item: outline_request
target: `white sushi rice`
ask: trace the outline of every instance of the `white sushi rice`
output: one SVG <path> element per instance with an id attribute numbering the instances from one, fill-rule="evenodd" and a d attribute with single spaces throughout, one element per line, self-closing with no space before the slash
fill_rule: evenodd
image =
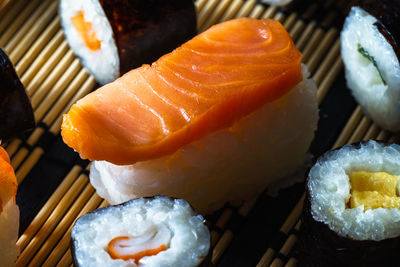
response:
<path id="1" fill-rule="evenodd" d="M 156 197 L 153 199 L 136 199 L 120 206 L 104 208 L 83 216 L 77 221 L 72 230 L 73 245 L 75 250 L 74 256 L 79 266 L 91 267 L 110 266 L 137 266 L 134 260 L 130 260 L 112 259 L 107 251 L 107 245 L 114 238 L 120 236 L 141 236 L 149 230 L 158 229 L 167 229 L 171 236 L 166 250 L 159 252 L 157 255 L 145 257 L 139 260 L 139 265 L 148 267 L 152 266 L 156 267 L 171 266 L 197 266 L 207 255 L 210 248 L 210 235 L 208 230 L 201 215 L 196 214 L 187 202 L 181 199 L 172 199 L 165 197 Z"/>
<path id="2" fill-rule="evenodd" d="M 81 60 L 82 63 L 100 84 L 105 84 L 113 81 L 120 76 L 119 66 L 120 67 L 118 51 L 114 38 L 112 28 L 98 0 L 61 0 L 59 12 L 64 34 L 70 46 L 75 53 Z M 70 19 L 83 11 L 85 21 L 91 23 L 99 41 L 101 42 L 101 48 L 94 51 L 86 47 L 84 42 L 72 24 Z"/>
<path id="3" fill-rule="evenodd" d="M 345 207 L 350 198 L 350 192 L 351 186 L 348 174 L 353 171 L 382 172 L 386 172 L 392 175 L 400 175 L 400 146 L 395 144 L 388 146 L 373 141 L 369 141 L 358 149 L 348 144 L 339 150 L 333 151 L 320 158 L 310 171 L 307 185 L 310 193 L 311 209 L 312 215 L 315 220 L 327 224 L 329 228 L 342 236 L 351 238 L 357 240 L 373 240 L 377 241 L 389 238 L 400 236 L 400 210 L 396 208 L 389 209 L 381 208 L 364 210 L 364 205 L 352 209 Z M 396 191 L 400 193 L 400 182 Z"/>
<path id="4" fill-rule="evenodd" d="M 359 7 L 353 7 L 345 22 L 341 35 L 341 52 L 345 67 L 345 73 L 348 86 L 365 113 L 369 115 L 379 126 L 392 131 L 400 131 L 400 67 L 398 59 L 392 47 L 374 24 L 378 20 Z M 376 68 L 372 62 L 359 53 L 358 48 L 359 43 L 375 60 L 383 78 L 388 85 L 384 84 Z"/>
<path id="5" fill-rule="evenodd" d="M 15 266 L 15 262 L 19 253 L 19 249 L 16 244 L 18 236 L 19 222 L 19 209 L 13 198 L 4 205 L 4 206 L 2 211 L 0 215 L 0 229 L 4 229 L 0 233 L 0 266 L 10 267 Z"/>
<path id="6" fill-rule="evenodd" d="M 309 74 L 304 65 L 303 70 L 303 81 L 289 92 L 276 101 L 266 104 L 258 110 L 240 120 L 231 127 L 213 133 L 184 147 L 173 154 L 158 159 L 141 162 L 128 166 L 119 166 L 103 161 L 94 161 L 91 167 L 90 179 L 98 194 L 112 204 L 117 204 L 136 197 L 158 195 L 165 195 L 187 199 L 200 213 L 209 213 L 221 207 L 227 202 L 238 204 L 242 201 L 254 197 L 263 191 L 267 185 L 292 174 L 301 166 L 307 157 L 307 152 L 317 126 L 318 110 L 316 95 L 316 85 L 311 79 L 307 79 Z"/>

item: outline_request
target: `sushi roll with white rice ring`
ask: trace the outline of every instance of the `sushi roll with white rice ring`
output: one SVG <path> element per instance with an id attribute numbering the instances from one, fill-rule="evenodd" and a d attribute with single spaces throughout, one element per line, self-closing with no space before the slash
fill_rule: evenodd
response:
<path id="1" fill-rule="evenodd" d="M 146 63 L 151 63 L 164 54 L 172 50 L 193 36 L 197 33 L 195 8 L 192 0 L 149 0 L 145 1 L 139 0 L 87 0 L 79 1 L 73 0 L 61 0 L 59 12 L 64 34 L 71 48 L 81 60 L 83 64 L 100 84 L 110 83 L 123 74 Z"/>
<path id="2" fill-rule="evenodd" d="M 81 60 L 84 65 L 100 84 L 104 84 L 112 81 L 119 77 L 120 73 L 119 65 L 120 65 L 117 46 L 113 35 L 113 31 L 109 22 L 99 2 L 94 0 L 77 1 L 69 0 L 64 0 L 60 2 L 60 17 L 66 39 L 73 50 Z M 92 32 L 91 37 L 87 37 L 84 40 L 70 19 L 74 17 L 77 22 L 83 18 L 86 26 L 86 30 Z"/>
<path id="3" fill-rule="evenodd" d="M 205 226 L 203 217 L 194 211 L 190 205 L 183 199 L 174 199 L 167 197 L 157 196 L 153 198 L 146 198 L 134 199 L 121 205 L 99 209 L 78 219 L 72 230 L 72 253 L 76 266 L 188 266 L 200 266 L 200 264 L 207 264 L 211 243 L 209 229 Z"/>
<path id="4" fill-rule="evenodd" d="M 302 219 L 302 230 L 301 235 L 303 256 L 310 266 L 355 266 L 375 266 L 381 262 L 384 266 L 397 266 L 393 258 L 400 247 L 400 185 L 399 181 L 400 173 L 400 146 L 395 144 L 385 144 L 370 140 L 361 144 L 347 145 L 337 150 L 331 151 L 322 156 L 310 170 L 306 186 L 306 199 Z"/>
<path id="5" fill-rule="evenodd" d="M 399 9 L 400 5 L 395 1 L 390 2 L 386 1 L 376 1 L 373 5 L 361 7 L 353 7 L 349 15 L 346 19 L 341 35 L 341 52 L 345 68 L 345 74 L 348 86 L 351 90 L 353 95 L 366 114 L 371 117 L 373 121 L 381 127 L 388 130 L 395 131 L 400 131 L 400 78 L 399 49 L 396 39 L 397 32 L 393 30 L 400 21 L 399 16 L 395 14 Z M 387 18 L 391 15 L 391 19 Z M 392 33 L 388 31 L 392 29 Z"/>

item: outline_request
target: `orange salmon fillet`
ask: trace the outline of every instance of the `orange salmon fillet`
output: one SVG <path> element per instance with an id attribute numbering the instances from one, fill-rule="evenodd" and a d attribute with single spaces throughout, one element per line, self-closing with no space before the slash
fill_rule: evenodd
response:
<path id="1" fill-rule="evenodd" d="M 1 212 L 5 204 L 12 198 L 16 195 L 18 186 L 15 174 L 13 169 L 11 165 L 10 164 L 10 160 L 8 155 L 6 151 L 1 147 L 0 148 L 0 212 Z"/>
<path id="2" fill-rule="evenodd" d="M 62 135 L 64 142 L 78 152 L 83 159 L 103 160 L 120 165 L 125 165 L 156 158 L 173 153 L 183 146 L 209 133 L 232 125 L 238 120 L 256 110 L 264 104 L 278 99 L 302 80 L 301 63 L 301 53 L 296 49 L 290 36 L 279 22 L 272 20 L 259 20 L 248 18 L 241 18 L 219 24 L 200 34 L 172 52 L 162 57 L 151 65 L 144 65 L 127 73 L 113 82 L 102 87 L 78 101 L 63 118 Z"/>

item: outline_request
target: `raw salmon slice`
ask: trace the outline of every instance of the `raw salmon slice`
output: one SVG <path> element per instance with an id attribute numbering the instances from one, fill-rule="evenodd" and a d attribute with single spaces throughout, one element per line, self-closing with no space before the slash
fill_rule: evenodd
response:
<path id="1" fill-rule="evenodd" d="M 213 131 L 233 125 L 236 121 L 256 110 L 264 104 L 278 99 L 302 80 L 301 65 L 301 55 L 294 45 L 289 35 L 279 22 L 272 20 L 259 20 L 248 18 L 241 18 L 219 24 L 197 36 L 172 52 L 162 57 L 150 66 L 144 65 L 127 73 L 112 83 L 106 85 L 78 101 L 63 118 L 62 135 L 65 143 L 79 152 L 81 157 L 93 160 L 103 160 L 120 165 L 126 165 L 167 155 Z"/>
<path id="2" fill-rule="evenodd" d="M 1 147 L 0 148 L 0 212 L 1 212 L 4 205 L 12 198 L 16 195 L 18 186 L 15 174 L 13 169 L 10 163 L 10 160 L 8 155 L 6 151 Z"/>

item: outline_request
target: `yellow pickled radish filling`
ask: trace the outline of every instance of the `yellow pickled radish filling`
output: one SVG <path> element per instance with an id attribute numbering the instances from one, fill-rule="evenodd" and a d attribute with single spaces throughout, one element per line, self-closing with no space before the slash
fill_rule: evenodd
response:
<path id="1" fill-rule="evenodd" d="M 399 176 L 392 175 L 385 172 L 377 172 L 355 171 L 350 173 L 351 193 L 349 204 L 350 208 L 355 208 L 364 204 L 364 211 L 368 209 L 385 208 L 400 208 L 400 199 L 397 195 L 397 187 L 399 179 Z"/>
<path id="2" fill-rule="evenodd" d="M 161 251 L 167 250 L 167 244 L 169 244 L 171 237 L 171 232 L 164 226 L 159 227 L 153 227 L 148 230 L 144 233 L 140 235 L 136 236 L 118 236 L 114 238 L 108 243 L 107 250 L 109 254 L 112 259 L 133 260 L 138 264 L 139 260 L 144 257 L 157 255 Z"/>
<path id="3" fill-rule="evenodd" d="M 70 19 L 72 24 L 84 42 L 87 48 L 88 48 L 94 51 L 100 49 L 101 45 L 101 41 L 97 39 L 97 35 L 93 28 L 92 24 L 90 22 L 86 22 L 84 18 L 84 12 L 82 11 Z"/>

